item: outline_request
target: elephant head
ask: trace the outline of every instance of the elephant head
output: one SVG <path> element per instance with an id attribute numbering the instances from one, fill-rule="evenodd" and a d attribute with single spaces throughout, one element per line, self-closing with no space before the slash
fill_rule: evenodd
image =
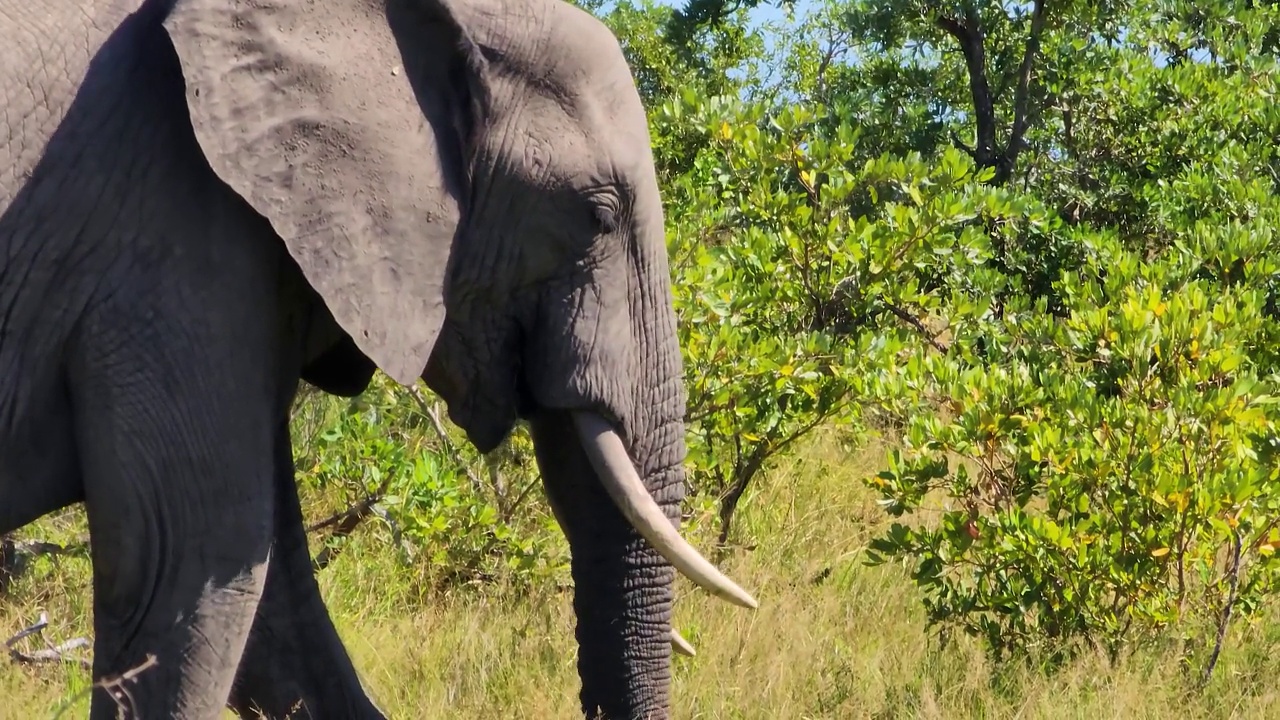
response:
<path id="1" fill-rule="evenodd" d="M 663 213 L 642 105 L 615 36 L 592 16 L 560 0 L 326 0 L 168 0 L 163 23 L 181 61 L 192 128 L 213 171 L 272 224 L 308 281 L 364 356 L 402 384 L 422 378 L 446 400 L 451 417 L 482 452 L 495 447 L 521 417 L 529 421 L 544 484 L 571 546 L 583 711 L 593 718 L 666 717 L 668 701 L 673 570 L 741 606 L 756 607 L 753 599 L 698 554 L 677 532 L 683 488 L 685 398 L 665 246 Z"/>

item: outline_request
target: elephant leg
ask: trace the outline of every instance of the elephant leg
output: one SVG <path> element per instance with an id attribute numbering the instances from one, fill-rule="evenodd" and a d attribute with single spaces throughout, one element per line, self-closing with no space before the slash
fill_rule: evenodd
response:
<path id="1" fill-rule="evenodd" d="M 277 431 L 275 445 L 275 532 L 271 565 L 246 650 L 242 658 L 229 705 L 241 717 L 316 719 L 320 718 L 381 719 L 385 717 L 366 694 L 322 600 L 313 570 L 298 496 L 287 421 Z"/>
<path id="2" fill-rule="evenodd" d="M 139 345 L 136 350 L 100 363 L 76 396 L 78 445 L 82 454 L 93 566 L 94 650 L 92 676 L 106 685 L 93 691 L 90 716 L 94 720 L 125 717 L 213 720 L 222 714 L 264 584 L 270 551 L 273 508 L 270 427 L 265 403 L 246 400 L 242 384 L 210 383 L 217 369 L 157 371 L 155 364 L 166 364 L 164 350 Z"/>

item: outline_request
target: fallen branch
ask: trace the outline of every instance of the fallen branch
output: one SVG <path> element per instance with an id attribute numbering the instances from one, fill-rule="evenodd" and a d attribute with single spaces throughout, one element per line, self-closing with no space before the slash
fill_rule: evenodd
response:
<path id="1" fill-rule="evenodd" d="M 91 664 L 89 660 L 77 657 L 70 657 L 65 654 L 71 651 L 91 647 L 89 639 L 79 637 L 66 641 L 55 646 L 50 644 L 44 649 L 26 653 L 14 646 L 26 638 L 39 635 L 48 627 L 47 614 L 42 612 L 37 623 L 17 633 L 5 642 L 5 646 L 12 660 L 17 663 L 28 665 L 53 662 L 65 662 L 77 664 L 86 669 L 91 669 Z"/>
<path id="2" fill-rule="evenodd" d="M 10 649 L 11 657 L 20 664 L 33 664 L 55 662 L 65 662 L 77 664 L 86 669 L 91 669 L 91 662 L 87 659 L 75 657 L 69 657 L 65 654 L 74 650 L 91 648 L 91 643 L 87 638 L 77 637 L 59 644 L 55 646 L 29 653 L 25 653 L 16 649 Z"/>
<path id="3" fill-rule="evenodd" d="M 42 612 L 37 623 L 19 632 L 5 642 L 6 649 L 10 649 L 18 642 L 32 635 L 38 634 L 44 630 L 48 624 L 47 614 Z"/>
<path id="4" fill-rule="evenodd" d="M 384 496 L 389 486 L 390 476 L 388 475 L 374 492 L 348 508 L 310 526 L 305 530 L 309 533 L 331 526 L 336 526 L 328 538 L 344 538 L 350 536 L 365 519 L 376 512 L 374 507 Z M 313 560 L 313 572 L 317 572 L 330 565 L 341 551 L 331 546 L 326 546 Z"/>

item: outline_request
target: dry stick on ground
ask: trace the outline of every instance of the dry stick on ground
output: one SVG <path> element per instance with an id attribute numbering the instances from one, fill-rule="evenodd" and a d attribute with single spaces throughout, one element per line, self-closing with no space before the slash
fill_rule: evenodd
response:
<path id="1" fill-rule="evenodd" d="M 91 663 L 85 659 L 66 655 L 69 651 L 90 647 L 90 643 L 86 638 L 78 637 L 55 646 L 47 643 L 47 648 L 29 653 L 16 649 L 16 644 L 26 638 L 40 635 L 48 626 L 47 614 L 42 612 L 37 623 L 17 633 L 5 642 L 5 646 L 12 660 L 20 664 L 34 664 L 52 662 L 65 662 L 78 664 L 85 669 L 90 669 Z"/>

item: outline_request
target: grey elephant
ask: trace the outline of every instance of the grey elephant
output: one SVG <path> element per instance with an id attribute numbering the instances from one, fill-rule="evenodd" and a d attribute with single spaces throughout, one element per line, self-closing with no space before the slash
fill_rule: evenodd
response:
<path id="1" fill-rule="evenodd" d="M 0 325 L 0 533 L 83 500 L 92 539 L 95 678 L 114 677 L 154 655 L 157 662 L 129 686 L 137 718 L 213 718 L 224 708 L 271 717 L 379 717 L 335 632 L 311 572 L 291 460 L 288 409 L 301 379 L 341 396 L 361 393 L 377 367 L 405 385 L 421 378 L 447 402 L 450 415 L 482 452 L 494 447 L 521 418 L 529 423 L 546 492 L 571 546 L 582 708 L 587 717 L 666 718 L 669 712 L 672 586 L 676 569 L 699 585 L 744 607 L 757 603 L 680 538 L 684 396 L 659 197 L 643 109 L 616 38 L 592 16 L 558 0 L 43 0 L 0 0 Z M 91 718 L 115 717 L 114 701 L 102 689 L 92 698 Z"/>

